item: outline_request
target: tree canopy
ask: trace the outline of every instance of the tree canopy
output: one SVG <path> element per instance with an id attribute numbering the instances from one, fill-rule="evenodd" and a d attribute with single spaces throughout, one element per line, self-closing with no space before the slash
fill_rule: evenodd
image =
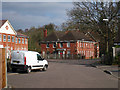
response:
<path id="1" fill-rule="evenodd" d="M 102 47 L 101 53 L 106 54 L 107 51 L 107 54 L 110 50 L 112 53 L 112 50 L 113 42 L 116 36 L 116 34 L 118 31 L 118 12 L 120 8 L 120 2 L 75 2 L 73 4 L 74 6 L 71 10 L 67 11 L 67 15 L 69 16 L 69 20 L 67 22 L 68 27 L 71 28 L 78 28 L 80 30 L 85 31 L 96 32 L 96 34 L 98 34 L 100 41 L 100 43 Z M 68 26 L 73 26 L 71 27 Z"/>

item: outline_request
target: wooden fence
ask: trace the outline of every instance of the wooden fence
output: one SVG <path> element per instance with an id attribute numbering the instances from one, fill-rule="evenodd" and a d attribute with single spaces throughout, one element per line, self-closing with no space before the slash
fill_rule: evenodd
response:
<path id="1" fill-rule="evenodd" d="M 1 88 L 7 87 L 6 86 L 7 82 L 6 81 L 6 57 L 5 48 L 0 48 L 0 89 L 1 90 Z"/>

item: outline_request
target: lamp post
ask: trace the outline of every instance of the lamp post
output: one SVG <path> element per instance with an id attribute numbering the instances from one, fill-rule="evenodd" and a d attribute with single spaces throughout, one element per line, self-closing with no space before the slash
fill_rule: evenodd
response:
<path id="1" fill-rule="evenodd" d="M 107 43 L 106 48 L 106 52 L 105 57 L 107 58 L 104 58 L 104 63 L 106 64 L 110 64 L 110 60 L 111 61 L 109 57 L 110 57 L 109 54 L 110 54 L 109 51 L 109 30 L 107 25 L 109 20 L 108 19 L 104 19 L 102 20 L 106 22 L 106 34 L 107 32 L 106 37 L 106 41 L 105 39 L 106 42 L 104 43 Z"/>
<path id="2" fill-rule="evenodd" d="M 104 19 L 102 20 L 106 22 L 106 23 L 107 35 L 108 33 L 107 42 L 107 47 L 106 50 L 108 54 L 109 51 L 109 31 L 107 27 L 107 22 L 110 20 L 106 19 Z"/>

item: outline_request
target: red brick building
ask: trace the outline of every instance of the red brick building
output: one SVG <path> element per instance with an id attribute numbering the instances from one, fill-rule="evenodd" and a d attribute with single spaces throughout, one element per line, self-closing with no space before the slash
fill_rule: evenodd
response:
<path id="1" fill-rule="evenodd" d="M 0 20 L 0 48 L 6 48 L 7 56 L 8 59 L 10 56 L 11 50 L 28 50 L 28 37 L 27 36 L 20 33 L 16 32 L 8 20 Z"/>
<path id="2" fill-rule="evenodd" d="M 59 31 L 54 32 L 47 36 L 47 34 L 46 36 L 45 34 L 47 31 L 46 29 L 44 32 L 45 39 L 44 40 L 40 42 L 41 50 L 41 54 L 42 52 L 43 57 L 47 54 L 57 54 L 58 56 L 59 57 L 68 58 L 71 56 L 75 57 L 73 56 L 81 57 L 86 59 L 95 58 L 99 58 L 99 43 L 94 40 L 89 36 L 88 36 L 81 32 L 77 30 L 70 31 L 63 33 L 65 32 L 57 32 Z"/>

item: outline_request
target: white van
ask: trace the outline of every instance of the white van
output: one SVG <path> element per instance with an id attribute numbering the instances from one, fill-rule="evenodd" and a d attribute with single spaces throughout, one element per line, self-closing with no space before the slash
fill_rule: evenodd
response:
<path id="1" fill-rule="evenodd" d="M 32 71 L 30 70 L 37 69 L 43 69 L 41 70 L 46 71 L 48 67 L 48 63 L 46 59 L 45 61 L 38 52 L 30 51 L 12 51 L 11 54 L 11 63 L 12 71 L 15 72 L 17 70 L 26 71 L 28 73 Z"/>

